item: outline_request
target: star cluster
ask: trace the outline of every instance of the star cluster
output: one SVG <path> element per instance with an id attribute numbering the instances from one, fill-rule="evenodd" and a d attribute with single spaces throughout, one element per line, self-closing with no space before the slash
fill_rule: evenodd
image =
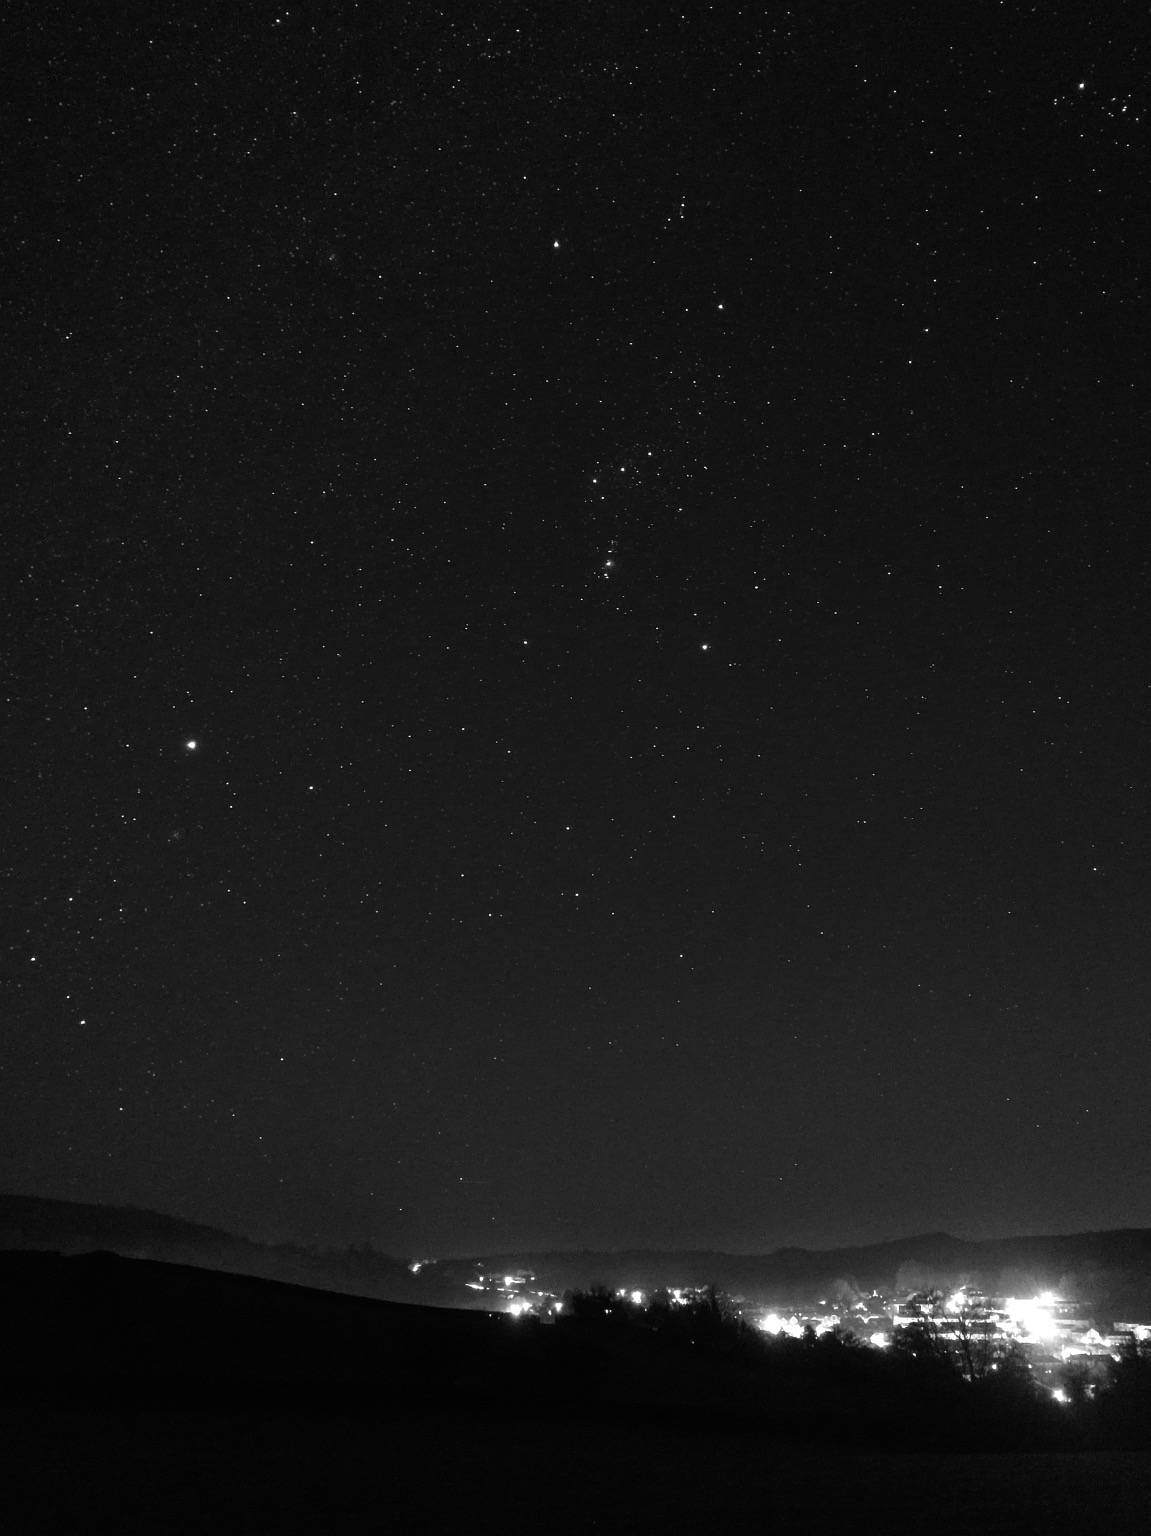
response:
<path id="1" fill-rule="evenodd" d="M 227 13 L 194 5 L 171 17 L 26 12 L 9 115 L 7 624 L 6 1034 L 0 1052 L 2 1182 L 23 1192 L 151 1205 L 260 1235 L 371 1241 L 405 1253 L 598 1244 L 738 1247 L 877 1239 L 917 1227 L 982 1233 L 1145 1223 L 1141 1082 L 1147 1069 L 1146 600 L 1145 28 L 1069 5 L 1061 23 L 999 6 L 991 23 L 892 6 L 754 14 L 507 6 L 371 16 L 353 7 Z"/>

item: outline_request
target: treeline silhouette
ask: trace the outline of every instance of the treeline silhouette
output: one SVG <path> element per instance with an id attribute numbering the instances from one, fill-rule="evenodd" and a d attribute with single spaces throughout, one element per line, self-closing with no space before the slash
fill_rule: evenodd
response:
<path id="1" fill-rule="evenodd" d="M 844 1329 L 772 1337 L 749 1325 L 716 1287 L 680 1296 L 665 1291 L 639 1299 L 600 1287 L 570 1293 L 556 1321 L 504 1313 L 411 1306 L 178 1265 L 99 1254 L 67 1258 L 43 1253 L 0 1253 L 0 1307 L 9 1327 L 0 1373 L 0 1399 L 13 1405 L 39 1402 L 136 1405 L 198 1413 L 330 1411 L 353 1415 L 429 1413 L 458 1422 L 505 1417 L 673 1427 L 749 1431 L 762 1436 L 899 1449 L 963 1450 L 1068 1449 L 1151 1446 L 1151 1347 L 1133 1340 L 1104 1370 L 1068 1363 L 1059 1403 L 1018 1351 L 1008 1347 L 984 1369 L 970 1370 L 953 1340 L 925 1325 L 901 1329 L 888 1350 L 861 1343 Z"/>
<path id="2" fill-rule="evenodd" d="M 798 1338 L 785 1333 L 769 1334 L 748 1324 L 714 1285 L 685 1296 L 662 1290 L 641 1299 L 597 1285 L 565 1294 L 563 1316 L 580 1331 L 650 1334 L 663 1348 L 722 1357 L 762 1377 L 765 1403 L 792 1399 L 809 1410 L 799 1415 L 809 1433 L 918 1448 L 1022 1450 L 1151 1448 L 1151 1341 L 1129 1339 L 1117 1360 L 1091 1363 L 1073 1359 L 1064 1366 L 1059 1382 L 1060 1398 L 1034 1374 L 1026 1351 L 1015 1341 L 966 1336 L 962 1328 L 941 1330 L 927 1318 L 895 1331 L 889 1347 L 877 1348 L 839 1325 L 818 1333 L 809 1325 Z"/>
<path id="3" fill-rule="evenodd" d="M 903 1452 L 1106 1448 L 1149 1444 L 1151 1361 L 1135 1344 L 1100 1388 L 1056 1406 L 1027 1375 L 971 1382 L 926 1334 L 890 1351 L 871 1350 L 843 1332 L 770 1338 L 745 1324 L 718 1290 L 634 1301 L 601 1288 L 574 1294 L 556 1321 L 493 1312 L 413 1306 L 111 1254 L 73 1256 L 0 1252 L 0 1310 L 7 1330 L 0 1360 L 0 1429 L 5 1437 L 7 1505 L 20 1478 L 38 1530 L 377 1529 L 412 1531 L 518 1529 L 576 1536 L 592 1531 L 845 1530 L 868 1529 L 955 1531 L 948 1514 L 961 1507 L 970 1530 L 1144 1530 L 1147 1456 L 915 1456 Z"/>

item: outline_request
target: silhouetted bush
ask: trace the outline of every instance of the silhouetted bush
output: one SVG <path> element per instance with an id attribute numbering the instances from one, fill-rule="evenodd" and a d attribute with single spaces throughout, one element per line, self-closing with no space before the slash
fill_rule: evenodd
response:
<path id="1" fill-rule="evenodd" d="M 624 1299 L 602 1284 L 594 1284 L 586 1290 L 568 1291 L 563 1298 L 563 1311 L 580 1321 L 619 1324 L 630 1320 Z"/>
<path id="2" fill-rule="evenodd" d="M 628 1292 L 614 1292 L 601 1283 L 584 1290 L 569 1291 L 563 1298 L 563 1313 L 580 1321 L 650 1330 L 666 1340 L 729 1350 L 756 1342 L 758 1337 L 714 1286 L 686 1295 L 658 1289 L 649 1299 L 636 1302 Z"/>
<path id="3" fill-rule="evenodd" d="M 1131 1445 L 1146 1446 L 1151 1444 L 1151 1341 L 1131 1339 L 1123 1347 L 1119 1359 L 1111 1362 L 1106 1379 L 1097 1392 L 1094 1404 L 1100 1431 L 1106 1440 Z"/>
<path id="4" fill-rule="evenodd" d="M 648 1325 L 668 1338 L 713 1348 L 735 1349 L 753 1337 L 753 1333 L 713 1284 L 701 1291 L 680 1297 L 666 1291 L 656 1293 L 645 1311 Z"/>
<path id="5" fill-rule="evenodd" d="M 917 1321 L 895 1330 L 890 1347 L 890 1356 L 893 1363 L 906 1379 L 939 1388 L 953 1385 L 959 1381 L 960 1373 L 957 1361 L 936 1330 L 925 1321 Z"/>

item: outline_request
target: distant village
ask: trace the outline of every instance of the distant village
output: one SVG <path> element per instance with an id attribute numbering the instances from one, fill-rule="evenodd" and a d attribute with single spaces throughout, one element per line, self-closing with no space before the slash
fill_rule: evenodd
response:
<path id="1" fill-rule="evenodd" d="M 944 1343 L 959 1346 L 977 1340 L 983 1347 L 1016 1345 L 1033 1373 L 1059 1401 L 1066 1401 L 1067 1366 L 1077 1367 L 1092 1392 L 1091 1380 L 1101 1378 L 1109 1361 L 1118 1360 L 1131 1345 L 1151 1342 L 1151 1321 L 1116 1321 L 1102 1332 L 1081 1302 L 1066 1301 L 1050 1290 L 1031 1297 L 992 1297 L 966 1285 L 948 1293 L 926 1290 L 884 1294 L 878 1290 L 852 1301 L 822 1299 L 802 1310 L 770 1310 L 736 1295 L 722 1298 L 726 1307 L 749 1325 L 770 1336 L 819 1337 L 834 1330 L 874 1349 L 890 1348 L 899 1331 L 919 1324 Z M 477 1272 L 465 1284 L 482 1307 L 552 1324 L 565 1312 L 564 1298 L 539 1286 L 536 1274 L 523 1269 L 502 1273 Z M 669 1288 L 664 1294 L 672 1305 L 685 1305 L 706 1295 L 705 1287 Z M 625 1307 L 644 1308 L 653 1297 L 640 1290 L 617 1289 L 613 1294 Z M 408 1268 L 417 1274 L 422 1264 L 415 1260 Z"/>

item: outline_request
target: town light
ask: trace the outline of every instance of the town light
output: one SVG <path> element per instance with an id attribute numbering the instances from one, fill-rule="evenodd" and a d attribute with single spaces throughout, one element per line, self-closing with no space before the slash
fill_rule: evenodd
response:
<path id="1" fill-rule="evenodd" d="M 773 1312 L 761 1318 L 758 1324 L 759 1329 L 773 1336 L 784 1334 L 790 1337 L 798 1338 L 802 1336 L 803 1330 L 796 1317 L 785 1319 Z"/>
<path id="2" fill-rule="evenodd" d="M 1008 1316 L 1024 1340 L 1048 1340 L 1057 1337 L 1058 1328 L 1052 1309 L 1057 1299 L 1052 1292 L 1044 1292 L 1033 1299 L 1007 1298 L 1004 1304 Z"/>

